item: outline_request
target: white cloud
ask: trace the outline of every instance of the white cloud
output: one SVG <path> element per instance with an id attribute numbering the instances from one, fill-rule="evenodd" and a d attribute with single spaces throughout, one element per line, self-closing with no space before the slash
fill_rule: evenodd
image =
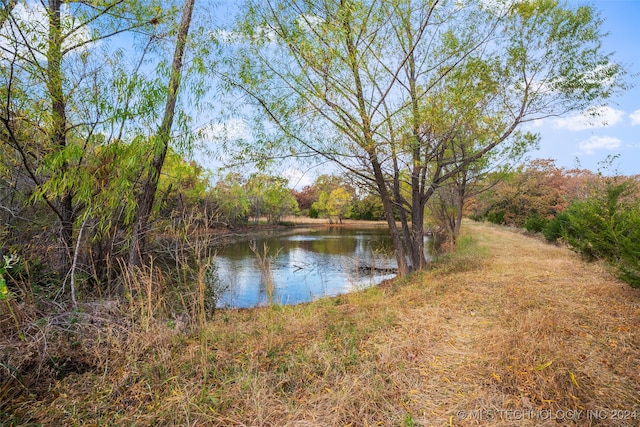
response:
<path id="1" fill-rule="evenodd" d="M 12 57 L 11 53 L 15 52 L 20 56 L 29 56 L 34 55 L 40 61 L 46 60 L 44 53 L 47 49 L 48 30 L 49 26 L 47 10 L 38 2 L 29 1 L 17 3 L 11 14 L 13 20 L 7 19 L 0 31 L 0 57 Z M 69 5 L 63 4 L 61 8 L 61 15 L 64 41 L 63 48 L 68 48 L 91 40 L 91 35 L 88 26 L 83 26 L 81 22 L 71 15 Z M 96 46 L 95 42 L 83 46 L 82 50 L 86 50 L 91 45 Z"/>
<path id="2" fill-rule="evenodd" d="M 204 127 L 199 130 L 199 136 L 206 141 L 230 141 L 249 138 L 250 132 L 249 128 L 242 119 L 231 119 L 225 122 L 214 123 Z"/>
<path id="3" fill-rule="evenodd" d="M 618 138 L 606 136 L 592 136 L 586 140 L 579 143 L 579 148 L 582 153 L 587 155 L 591 154 L 596 150 L 604 149 L 609 150 L 613 150 L 620 147 L 622 145 L 622 141 Z"/>
<path id="4" fill-rule="evenodd" d="M 227 44 L 232 44 L 243 43 L 246 39 L 244 35 L 238 32 L 224 29 L 217 29 L 210 31 L 210 35 L 216 40 L 220 43 Z"/>
<path id="5" fill-rule="evenodd" d="M 631 120 L 631 125 L 633 126 L 640 125 L 640 109 L 635 111 L 629 115 Z"/>
<path id="6" fill-rule="evenodd" d="M 301 189 L 306 186 L 312 184 L 312 179 L 304 172 L 299 169 L 295 168 L 286 168 L 282 173 L 284 177 L 288 179 L 290 186 L 296 189 Z"/>
<path id="7" fill-rule="evenodd" d="M 596 107 L 585 111 L 580 114 L 564 118 L 560 118 L 553 120 L 553 127 L 557 129 L 564 129 L 572 131 L 579 131 L 589 129 L 610 127 L 622 122 L 625 112 L 608 106 L 603 107 Z"/>
<path id="8" fill-rule="evenodd" d="M 311 33 L 317 28 L 321 26 L 324 22 L 322 18 L 318 16 L 309 14 L 304 14 L 299 16 L 296 20 L 297 24 L 305 31 Z"/>
<path id="9" fill-rule="evenodd" d="M 542 128 L 547 123 L 547 119 L 537 119 L 525 123 L 524 125 L 524 129 L 526 130 L 535 131 L 538 129 Z"/>

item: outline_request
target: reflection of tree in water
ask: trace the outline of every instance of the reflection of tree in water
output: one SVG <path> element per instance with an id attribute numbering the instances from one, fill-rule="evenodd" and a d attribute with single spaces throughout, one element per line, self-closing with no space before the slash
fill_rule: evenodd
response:
<path id="1" fill-rule="evenodd" d="M 251 250 L 247 241 L 228 246 L 218 252 L 219 263 L 222 268 L 219 273 L 222 280 L 229 279 L 230 289 L 221 300 L 222 304 L 244 307 L 269 304 L 269 300 L 284 304 L 308 301 L 318 297 L 348 292 L 356 287 L 368 286 L 382 279 L 389 272 L 388 267 L 395 268 L 394 260 L 382 259 L 388 238 L 385 232 L 378 229 L 357 229 L 337 228 L 335 229 L 320 229 L 256 240 L 255 245 L 263 261 L 269 262 L 270 275 L 261 274 L 258 258 Z M 269 249 L 265 252 L 264 245 L 265 241 Z M 268 282 L 267 278 L 271 279 L 271 290 Z"/>
<path id="2" fill-rule="evenodd" d="M 322 254 L 335 255 L 341 255 L 351 253 L 356 249 L 356 241 L 352 238 L 348 236 L 338 237 L 340 236 L 332 236 L 328 237 L 322 238 L 316 240 L 305 242 L 300 242 L 303 249 Z"/>
<path id="3" fill-rule="evenodd" d="M 301 245 L 295 253 L 294 259 L 289 260 L 289 264 L 294 274 L 298 275 L 302 278 L 312 275 L 321 276 L 336 272 L 340 272 L 344 270 L 344 265 L 340 261 L 342 253 L 332 254 L 325 252 L 318 251 L 310 246 L 311 245 Z M 313 242 L 303 242 L 308 244 Z"/>

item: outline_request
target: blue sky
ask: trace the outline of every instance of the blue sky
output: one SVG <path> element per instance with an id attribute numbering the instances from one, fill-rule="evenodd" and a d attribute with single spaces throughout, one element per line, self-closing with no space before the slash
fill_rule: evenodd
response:
<path id="1" fill-rule="evenodd" d="M 580 1 L 581 4 L 592 4 L 605 20 L 603 27 L 609 34 L 602 44 L 606 52 L 615 52 L 613 60 L 623 64 L 628 72 L 628 80 L 634 87 L 612 100 L 601 116 L 604 120 L 589 121 L 577 116 L 564 117 L 560 119 L 548 119 L 539 124 L 534 130 L 540 133 L 541 137 L 540 149 L 531 153 L 530 158 L 554 158 L 558 166 L 569 168 L 577 166 L 596 171 L 603 160 L 609 155 L 620 155 L 614 164 L 620 173 L 628 175 L 640 174 L 640 0 L 601 0 L 589 2 Z"/>

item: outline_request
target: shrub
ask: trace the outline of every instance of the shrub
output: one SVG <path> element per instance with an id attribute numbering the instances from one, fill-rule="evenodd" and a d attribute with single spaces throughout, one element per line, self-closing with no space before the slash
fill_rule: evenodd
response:
<path id="1" fill-rule="evenodd" d="M 537 212 L 535 212 L 527 216 L 524 224 L 524 228 L 528 231 L 534 233 L 538 233 L 542 232 L 549 222 L 549 220 L 545 218 Z"/>
<path id="2" fill-rule="evenodd" d="M 561 212 L 555 216 L 555 218 L 547 222 L 547 223 L 542 230 L 542 232 L 546 240 L 550 242 L 555 242 L 562 237 L 562 233 L 565 228 L 569 226 L 569 218 L 567 212 Z"/>
<path id="3" fill-rule="evenodd" d="M 635 188 L 632 181 L 627 180 L 621 183 L 610 182 L 606 187 L 604 193 L 593 196 L 585 200 L 574 203 L 566 211 L 568 222 L 562 225 L 562 236 L 574 250 L 590 260 L 603 259 L 609 263 L 618 277 L 635 287 L 640 287 L 640 204 L 634 192 Z"/>
<path id="4" fill-rule="evenodd" d="M 505 212 L 504 210 L 502 211 L 493 211 L 487 212 L 486 217 L 485 215 L 486 220 L 492 223 L 497 224 L 504 224 L 505 222 Z"/>

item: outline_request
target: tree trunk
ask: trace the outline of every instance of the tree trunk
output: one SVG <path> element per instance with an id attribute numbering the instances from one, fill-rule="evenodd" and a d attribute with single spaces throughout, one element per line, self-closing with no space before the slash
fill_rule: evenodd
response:
<path id="1" fill-rule="evenodd" d="M 411 224 L 411 255 L 413 264 L 412 266 L 413 270 L 420 270 L 426 267 L 427 264 L 424 250 L 424 206 L 419 198 L 418 200 L 412 201 Z"/>
<path id="2" fill-rule="evenodd" d="M 63 89 L 62 58 L 61 0 L 49 0 L 49 26 L 47 60 L 47 83 L 51 104 L 51 124 L 50 139 L 53 150 L 64 150 L 67 144 L 66 135 L 67 126 L 66 105 Z M 75 219 L 75 213 L 73 207 L 73 193 L 66 188 L 63 194 L 57 198 L 57 209 L 60 222 L 58 266 L 61 273 L 66 274 L 71 268 L 73 245 L 73 230 Z M 68 169 L 68 164 L 65 160 L 61 166 L 60 174 L 64 175 Z"/>
<path id="3" fill-rule="evenodd" d="M 464 178 L 462 182 L 457 185 L 456 184 L 455 205 L 456 215 L 455 220 L 452 238 L 455 245 L 459 236 L 463 214 L 463 210 L 465 201 L 466 185 L 466 178 Z"/>
<path id="4" fill-rule="evenodd" d="M 149 169 L 143 182 L 142 187 L 137 195 L 137 209 L 133 227 L 131 245 L 129 251 L 129 266 L 138 266 L 142 264 L 142 258 L 144 254 L 147 238 L 147 230 L 161 171 L 165 160 L 170 140 L 170 134 L 173 123 L 178 92 L 180 84 L 183 60 L 195 0 L 186 0 L 179 29 L 172 64 L 166 105 L 162 122 L 152 142 L 153 148 L 153 158 Z"/>
<path id="5" fill-rule="evenodd" d="M 397 228 L 396 223 L 393 205 L 380 164 L 375 154 L 370 154 L 370 160 L 374 174 L 375 179 L 382 202 L 386 219 L 390 233 L 390 235 L 395 252 L 398 269 L 398 276 L 402 277 L 409 273 L 405 255 L 405 249 L 399 232 Z"/>

